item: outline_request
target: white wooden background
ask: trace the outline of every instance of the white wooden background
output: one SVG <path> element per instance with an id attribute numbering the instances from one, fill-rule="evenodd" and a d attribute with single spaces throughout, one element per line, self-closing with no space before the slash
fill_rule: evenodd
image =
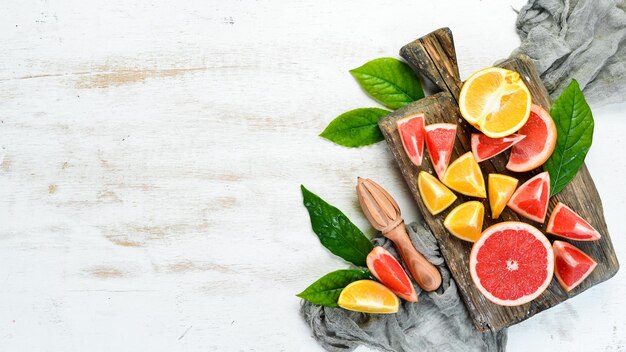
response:
<path id="1" fill-rule="evenodd" d="M 299 190 L 301 183 L 339 207 L 370 235 L 374 235 L 359 210 L 353 190 L 357 176 L 370 177 L 384 185 L 397 198 L 408 221 L 415 217 L 417 210 L 384 143 L 356 150 L 339 147 L 316 136 L 333 117 L 351 108 L 375 106 L 346 71 L 376 57 L 395 56 L 402 45 L 443 25 L 453 28 L 463 77 L 506 56 L 520 43 L 514 31 L 515 12 L 525 0 L 410 1 L 378 2 L 316 0 L 312 1 L 157 1 L 153 3 L 116 0 L 104 1 L 3 0 L 0 11 L 0 351 L 321 351 L 298 314 L 299 301 L 294 295 L 323 274 L 347 265 L 326 252 L 312 232 Z M 625 277 L 622 271 L 613 279 L 572 300 L 510 329 L 509 351 L 626 351 Z M 626 158 L 624 133 L 626 104 L 594 108 L 597 132 L 587 161 L 603 199 L 605 212 L 618 255 L 625 254 L 624 222 Z"/>

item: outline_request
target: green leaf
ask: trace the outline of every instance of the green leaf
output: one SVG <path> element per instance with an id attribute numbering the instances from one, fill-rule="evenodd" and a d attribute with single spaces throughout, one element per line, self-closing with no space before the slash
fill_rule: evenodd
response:
<path id="1" fill-rule="evenodd" d="M 367 94 L 385 106 L 391 109 L 398 109 L 412 102 L 423 98 L 424 94 L 420 83 L 417 77 L 410 67 L 405 63 L 393 58 L 380 58 L 368 62 L 362 66 L 350 71 Z"/>
<path id="2" fill-rule="evenodd" d="M 378 126 L 378 121 L 383 117 L 390 113 L 390 111 L 377 108 L 361 108 L 352 110 L 340 115 L 333 120 L 320 135 L 321 136 L 337 144 L 349 147 L 359 147 L 375 143 L 385 139 Z"/>
<path id="3" fill-rule="evenodd" d="M 337 302 L 340 294 L 344 287 L 354 281 L 371 278 L 370 272 L 366 269 L 359 269 L 357 270 L 338 270 L 327 274 L 313 283 L 297 296 L 315 304 L 330 307 L 338 307 Z"/>
<path id="4" fill-rule="evenodd" d="M 557 194 L 573 179 L 583 164 L 586 155 L 592 143 L 594 124 L 592 113 L 576 80 L 573 80 L 555 101 L 551 109 L 550 113 L 555 123 L 557 131 L 557 142 L 553 153 L 544 165 L 544 169 L 550 173 L 550 183 L 551 196 Z"/>
<path id="5" fill-rule="evenodd" d="M 366 257 L 373 248 L 371 241 L 338 209 L 326 202 L 303 186 L 300 187 L 303 195 L 303 202 L 309 213 L 313 230 L 317 235 L 321 243 L 331 252 L 347 261 L 359 266 L 366 267 Z"/>

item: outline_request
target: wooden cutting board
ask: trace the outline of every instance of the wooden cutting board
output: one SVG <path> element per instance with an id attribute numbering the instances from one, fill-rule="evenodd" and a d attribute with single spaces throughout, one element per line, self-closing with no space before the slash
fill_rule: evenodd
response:
<path id="1" fill-rule="evenodd" d="M 517 323 L 560 303 L 615 275 L 619 266 L 605 221 L 600 197 L 589 172 L 584 165 L 570 184 L 550 200 L 548 216 L 559 201 L 571 207 L 600 232 L 603 237 L 597 242 L 572 242 L 598 262 L 596 269 L 579 286 L 569 293 L 563 290 L 555 278 L 544 293 L 531 302 L 517 307 L 499 306 L 488 301 L 475 287 L 469 274 L 469 255 L 472 244 L 453 237 L 443 226 L 443 221 L 450 210 L 468 200 L 481 200 L 457 194 L 458 200 L 444 212 L 434 216 L 429 213 L 420 198 L 416 183 L 418 173 L 423 170 L 435 174 L 430 160 L 425 150 L 424 161 L 420 167 L 413 166 L 405 153 L 395 124 L 396 120 L 417 113 L 425 113 L 426 124 L 442 122 L 458 124 L 457 136 L 451 161 L 471 150 L 470 135 L 475 130 L 462 118 L 457 106 L 457 99 L 461 86 L 452 35 L 448 28 L 442 28 L 403 47 L 399 53 L 412 66 L 415 71 L 434 83 L 443 91 L 406 106 L 392 113 L 380 121 L 379 125 L 425 220 L 440 244 L 443 256 L 456 282 L 463 300 L 476 327 L 481 331 L 501 329 Z M 498 66 L 519 72 L 532 94 L 533 102 L 549 110 L 551 103 L 549 96 L 530 59 L 524 55 L 503 62 Z M 512 173 L 505 168 L 509 153 L 503 153 L 480 164 L 487 185 L 487 174 L 496 173 L 510 175 L 519 179 L 521 184 L 540 171 L 524 173 Z M 532 224 L 545 232 L 545 226 L 519 216 L 507 207 L 497 221 L 491 219 L 488 201 L 484 199 L 485 215 L 484 228 L 502 221 L 522 221 Z M 550 241 L 556 238 L 548 234 Z"/>

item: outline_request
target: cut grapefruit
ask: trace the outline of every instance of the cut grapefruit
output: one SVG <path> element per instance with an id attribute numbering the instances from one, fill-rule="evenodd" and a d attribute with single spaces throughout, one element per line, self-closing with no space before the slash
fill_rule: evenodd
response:
<path id="1" fill-rule="evenodd" d="M 413 164 L 417 166 L 421 165 L 423 157 L 424 141 L 424 116 L 420 114 L 400 119 L 396 121 L 397 128 L 401 137 L 402 144 L 407 155 Z"/>
<path id="2" fill-rule="evenodd" d="M 600 239 L 601 237 L 600 233 L 581 217 L 570 208 L 560 202 L 559 202 L 553 210 L 547 225 L 546 232 L 562 237 L 573 240 L 582 241 L 592 241 Z"/>
<path id="3" fill-rule="evenodd" d="M 448 166 L 454 145 L 457 126 L 454 124 L 442 123 L 425 126 L 425 138 L 427 149 L 435 171 L 440 179 L 443 177 L 445 171 Z"/>
<path id="4" fill-rule="evenodd" d="M 470 255 L 470 271 L 472 279 L 478 289 L 487 299 L 496 304 L 507 306 L 515 306 L 529 302 L 539 296 L 548 286 L 552 280 L 554 268 L 554 257 L 553 250 L 547 238 L 536 228 L 528 224 L 520 222 L 503 222 L 491 226 L 485 230 L 473 246 Z"/>
<path id="5" fill-rule="evenodd" d="M 542 165 L 551 155 L 556 145 L 557 133 L 556 127 L 549 113 L 541 107 L 533 104 L 529 118 L 525 125 L 518 132 L 527 137 L 512 147 L 510 156 L 506 168 L 512 171 L 519 172 L 524 172 L 532 170 Z"/>
<path id="6" fill-rule="evenodd" d="M 557 240 L 553 242 L 553 247 L 555 258 L 555 273 L 557 280 L 565 290 L 569 292 L 581 283 L 586 278 L 590 275 L 597 265 L 597 262 L 582 251 L 569 243 Z"/>
<path id="7" fill-rule="evenodd" d="M 376 313 L 383 314 L 396 313 L 399 308 L 399 299 L 389 288 L 373 280 L 358 280 L 347 285 L 341 292 L 337 302 L 340 307 L 348 310 L 366 313 Z"/>
<path id="8" fill-rule="evenodd" d="M 465 241 L 474 242 L 480 237 L 484 218 L 484 207 L 482 203 L 477 201 L 468 201 L 454 208 L 445 218 L 444 225 L 448 231 L 456 237 Z"/>
<path id="9" fill-rule="evenodd" d="M 433 215 L 435 215 L 447 209 L 458 197 L 436 178 L 425 171 L 421 171 L 418 176 L 418 188 L 421 198 L 429 212 Z"/>
<path id="10" fill-rule="evenodd" d="M 398 296 L 406 301 L 415 302 L 418 300 L 416 292 L 408 276 L 399 263 L 387 250 L 377 245 L 368 255 L 366 260 L 367 266 L 376 279 L 377 279 Z"/>
<path id="11" fill-rule="evenodd" d="M 497 219 L 501 214 L 510 198 L 513 194 L 518 184 L 518 180 L 510 176 L 499 174 L 489 174 L 488 179 L 488 186 L 489 202 L 493 219 Z"/>
<path id="12" fill-rule="evenodd" d="M 543 172 L 533 177 L 520 186 L 515 192 L 507 204 L 512 209 L 517 213 L 529 219 L 540 223 L 544 222 L 548 207 L 550 188 L 550 178 L 548 172 Z"/>
<path id="13" fill-rule="evenodd" d="M 473 152 L 467 152 L 454 161 L 447 169 L 442 180 L 444 184 L 453 190 L 465 195 L 482 198 L 486 198 L 486 192 L 484 180 L 481 170 L 472 153 Z"/>
<path id="14" fill-rule="evenodd" d="M 490 67 L 474 73 L 463 85 L 459 97 L 459 106 L 461 114 L 466 120 L 491 138 L 498 138 L 507 136 L 519 130 L 527 122 L 531 108 L 531 95 L 520 75 L 516 72 L 497 67 Z"/>
<path id="15" fill-rule="evenodd" d="M 525 138 L 525 135 L 515 134 L 500 138 L 491 138 L 483 134 L 477 133 L 473 133 L 471 136 L 471 145 L 472 151 L 477 162 L 481 162 L 499 154 L 516 144 Z"/>

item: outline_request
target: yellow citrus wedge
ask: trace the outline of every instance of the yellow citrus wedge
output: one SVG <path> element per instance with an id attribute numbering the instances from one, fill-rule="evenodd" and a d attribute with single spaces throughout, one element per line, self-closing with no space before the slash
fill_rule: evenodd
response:
<path id="1" fill-rule="evenodd" d="M 467 152 L 449 165 L 443 177 L 442 182 L 451 189 L 465 195 L 482 198 L 486 198 L 486 192 L 484 180 L 480 167 L 473 156 L 472 152 Z"/>
<path id="2" fill-rule="evenodd" d="M 435 215 L 441 212 L 450 206 L 457 198 L 457 196 L 438 180 L 427 172 L 423 171 L 418 174 L 418 187 L 421 198 L 429 212 L 433 215 Z"/>
<path id="3" fill-rule="evenodd" d="M 474 242 L 481 236 L 484 217 L 484 207 L 482 203 L 477 201 L 468 201 L 454 208 L 447 216 L 444 221 L 444 225 L 449 232 L 459 239 L 471 242 Z"/>
<path id="4" fill-rule="evenodd" d="M 341 292 L 338 301 L 338 305 L 342 308 L 353 311 L 368 313 L 377 313 L 381 314 L 396 313 L 399 308 L 399 299 L 389 288 L 373 280 L 358 280 L 347 285 Z"/>
<path id="5" fill-rule="evenodd" d="M 516 72 L 497 67 L 489 67 L 474 73 L 464 84 L 459 95 L 459 106 L 461 114 L 466 120 L 491 138 L 499 138 L 507 136 L 519 130 L 528 120 L 532 104 L 532 97 L 520 75 Z"/>
<path id="6" fill-rule="evenodd" d="M 517 179 L 512 177 L 500 174 L 489 174 L 488 179 L 488 184 L 489 202 L 493 219 L 497 219 L 501 214 L 516 188 L 518 183 Z"/>

